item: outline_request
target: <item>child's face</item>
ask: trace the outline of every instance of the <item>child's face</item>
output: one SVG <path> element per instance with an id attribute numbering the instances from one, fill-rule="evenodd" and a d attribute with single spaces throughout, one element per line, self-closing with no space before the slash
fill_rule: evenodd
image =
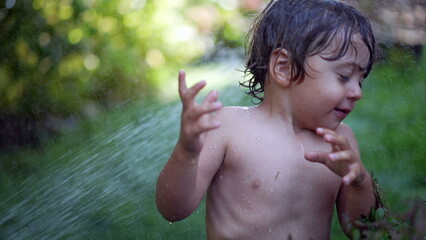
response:
<path id="1" fill-rule="evenodd" d="M 314 129 L 321 127 L 336 129 L 340 123 L 353 109 L 357 100 L 361 99 L 362 95 L 361 85 L 364 78 L 370 55 L 367 46 L 356 36 L 354 36 L 355 48 L 350 49 L 345 56 L 338 60 L 334 61 L 328 61 L 322 58 L 332 56 L 337 46 L 331 46 L 322 53 L 311 57 L 307 57 L 305 65 L 306 73 L 302 83 L 293 82 L 291 86 L 292 108 L 300 128 Z"/>

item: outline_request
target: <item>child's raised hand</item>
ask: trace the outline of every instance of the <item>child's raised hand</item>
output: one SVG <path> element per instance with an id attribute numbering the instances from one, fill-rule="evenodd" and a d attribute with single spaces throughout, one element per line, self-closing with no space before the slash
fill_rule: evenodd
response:
<path id="1" fill-rule="evenodd" d="M 317 128 L 316 133 L 317 135 L 322 137 L 325 142 L 330 143 L 332 147 L 332 153 L 325 152 L 311 151 L 304 154 L 304 158 L 312 162 L 318 162 L 323 164 L 336 174 L 342 177 L 344 184 L 348 185 L 352 183 L 359 183 L 364 179 L 365 175 L 364 169 L 359 157 L 351 147 L 346 137 L 342 135 L 336 133 L 332 130 L 323 128 Z"/>
<path id="2" fill-rule="evenodd" d="M 202 149 L 207 131 L 220 127 L 220 123 L 211 119 L 208 114 L 220 109 L 223 105 L 218 101 L 218 92 L 213 90 L 209 93 L 201 104 L 196 104 L 195 97 L 206 84 L 206 81 L 200 81 L 190 88 L 187 88 L 185 77 L 185 72 L 181 70 L 179 73 L 179 93 L 183 106 L 181 120 L 181 126 L 179 142 L 185 151 L 194 154 L 198 154 Z"/>

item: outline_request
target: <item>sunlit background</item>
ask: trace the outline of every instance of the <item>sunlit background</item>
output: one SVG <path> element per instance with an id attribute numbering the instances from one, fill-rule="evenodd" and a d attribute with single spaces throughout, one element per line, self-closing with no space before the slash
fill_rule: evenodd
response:
<path id="1" fill-rule="evenodd" d="M 180 107 L 177 94 L 177 71 L 185 68 L 190 84 L 203 79 L 208 81 L 207 89 L 219 89 L 222 101 L 227 105 L 253 105 L 238 85 L 244 78 L 245 37 L 253 19 L 266 4 L 263 0 L 45 0 L 0 0 L 0 239 L 205 239 L 203 205 L 190 217 L 182 222 L 171 224 L 162 219 L 156 210 L 154 202 L 154 185 L 159 172 L 171 151 L 178 135 Z M 381 229 L 375 239 L 385 232 L 418 240 L 425 235 L 426 163 L 425 131 L 426 109 L 426 59 L 424 47 L 426 40 L 426 0 L 347 0 L 370 17 L 381 47 L 381 58 L 365 84 L 363 99 L 348 121 L 357 135 L 365 164 L 372 171 L 384 190 L 389 204 L 389 216 L 380 222 Z M 332 230 L 332 239 L 344 238 L 335 218 Z"/>

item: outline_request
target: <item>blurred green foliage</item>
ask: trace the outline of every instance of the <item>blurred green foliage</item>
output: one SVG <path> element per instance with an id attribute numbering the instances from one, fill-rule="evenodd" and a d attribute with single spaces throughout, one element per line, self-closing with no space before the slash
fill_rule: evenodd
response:
<path id="1" fill-rule="evenodd" d="M 38 120 L 43 119 L 50 115 L 61 117 L 75 115 L 88 114 L 99 106 L 109 106 L 116 103 L 141 98 L 151 98 L 156 96 L 156 89 L 161 81 L 169 77 L 181 67 L 207 56 L 214 56 L 218 50 L 215 46 L 226 48 L 242 47 L 244 36 L 248 29 L 250 12 L 260 6 L 261 1 L 181 0 L 168 1 L 164 0 L 61 0 L 57 1 L 39 0 L 7 0 L 0 3 L 0 113 L 29 115 Z"/>
<path id="2" fill-rule="evenodd" d="M 241 48 L 253 13 L 263 1 L 249 0 L 102 0 L 28 0 L 14 1 L 0 1 L 0 114 L 30 115 L 31 119 L 41 121 L 49 116 L 64 117 L 76 115 L 90 115 L 93 109 L 139 98 L 152 99 L 156 97 L 160 83 L 176 73 L 179 68 L 193 62 L 209 60 L 218 56 L 221 49 Z M 11 239 L 15 236 L 88 239 L 120 238 L 167 239 L 191 239 L 204 237 L 203 206 L 187 220 L 171 225 L 161 218 L 154 206 L 154 186 L 157 175 L 176 141 L 169 140 L 177 137 L 179 113 L 177 105 L 154 107 L 146 101 L 128 108 L 124 105 L 119 109 L 101 114 L 94 122 L 84 121 L 79 130 L 47 143 L 47 148 L 27 149 L 17 153 L 0 155 L 0 238 Z M 380 63 L 365 83 L 364 98 L 348 120 L 359 140 L 364 162 L 368 169 L 374 171 L 384 189 L 392 211 L 414 210 L 405 202 L 406 198 L 425 199 L 425 148 L 423 142 L 425 135 L 426 73 L 425 60 L 416 63 L 405 50 L 392 48 L 387 51 L 387 60 Z M 241 90 L 229 89 L 220 92 L 225 103 L 238 105 L 250 103 L 248 99 L 235 97 L 243 94 Z M 344 239 L 335 218 L 332 229 L 332 238 Z M 412 219 L 406 216 L 400 222 L 407 223 Z"/>
<path id="3" fill-rule="evenodd" d="M 48 143 L 45 148 L 29 149 L 12 154 L 0 154 L 0 239 L 177 239 L 205 239 L 205 208 L 204 203 L 187 219 L 171 224 L 162 218 L 155 206 L 155 182 L 162 167 L 172 151 L 179 133 L 179 116 L 182 108 L 178 101 L 166 105 L 162 104 L 154 105 L 143 101 L 135 101 L 104 112 L 96 119 L 84 120 L 77 131 L 68 133 Z M 358 139 L 363 161 L 368 170 L 373 172 L 385 194 L 385 199 L 389 205 L 389 210 L 373 214 L 378 221 L 362 223 L 370 239 L 413 239 L 425 233 L 424 220 L 426 189 L 425 173 L 426 163 L 423 159 L 426 154 L 426 149 L 423 144 L 426 131 L 425 118 L 426 56 L 417 64 L 406 51 L 390 49 L 389 58 L 376 66 L 364 84 L 364 96 L 346 122 L 352 127 Z M 226 105 L 250 105 L 250 99 L 243 94 L 244 90 L 235 86 L 219 89 L 221 101 Z M 346 239 L 335 215 L 332 226 L 330 239 Z M 218 66 L 205 66 L 203 76 L 213 76 Z M 238 82 L 236 78 L 229 77 L 228 81 Z M 197 69 L 190 69 L 187 73 L 193 73 Z"/>

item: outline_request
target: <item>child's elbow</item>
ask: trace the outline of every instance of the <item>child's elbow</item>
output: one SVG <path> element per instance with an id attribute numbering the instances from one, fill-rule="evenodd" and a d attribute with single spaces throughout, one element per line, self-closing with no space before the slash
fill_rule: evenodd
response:
<path id="1" fill-rule="evenodd" d="M 191 214 L 184 211 L 176 209 L 166 208 L 168 207 L 163 207 L 157 203 L 157 207 L 159 212 L 165 220 L 166 220 L 172 223 L 172 222 L 176 222 L 184 219 L 190 215 Z"/>
<path id="2" fill-rule="evenodd" d="M 162 216 L 165 219 L 170 222 L 174 222 L 182 220 L 189 216 L 191 213 L 191 211 L 182 207 L 177 206 L 174 204 L 167 203 L 167 202 L 157 197 L 156 202 L 157 208 L 159 212 Z"/>
<path id="3" fill-rule="evenodd" d="M 170 222 L 171 223 L 179 221 L 184 219 L 185 218 L 187 217 L 185 216 L 178 216 L 172 213 L 166 212 L 164 212 L 160 211 L 160 213 L 164 219 Z"/>

